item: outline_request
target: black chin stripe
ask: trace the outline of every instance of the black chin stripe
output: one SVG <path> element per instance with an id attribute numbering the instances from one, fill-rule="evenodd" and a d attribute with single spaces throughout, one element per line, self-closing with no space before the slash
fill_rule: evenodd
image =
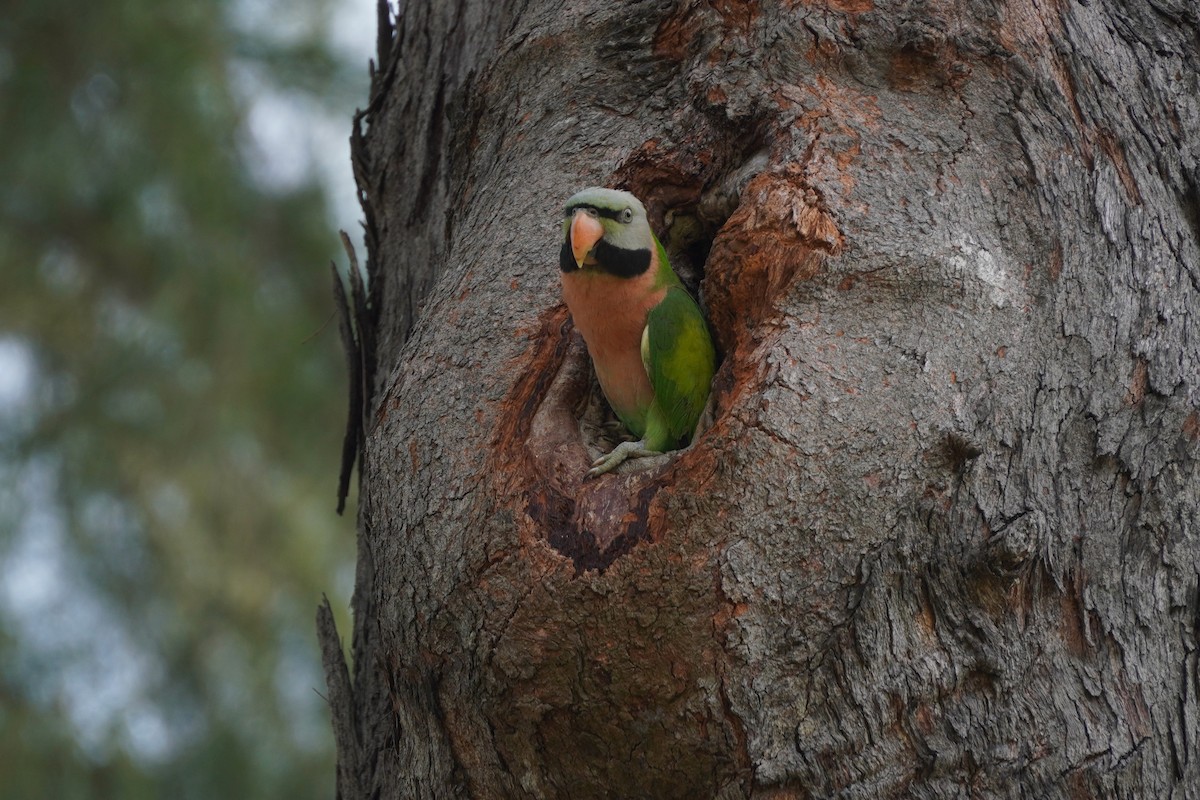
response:
<path id="1" fill-rule="evenodd" d="M 623 210 L 618 210 L 598 207 L 582 203 L 578 203 L 565 208 L 564 213 L 564 217 L 571 217 L 578 209 L 586 209 L 592 211 L 601 217 L 619 221 Z"/>
<path id="2" fill-rule="evenodd" d="M 564 240 L 560 253 L 560 270 L 565 273 L 575 271 L 578 267 L 575 260 L 569 237 Z"/>
<path id="3" fill-rule="evenodd" d="M 634 277 L 643 273 L 649 268 L 651 260 L 651 251 L 647 249 L 625 249 L 612 245 L 604 239 L 600 239 L 593 249 L 593 253 L 600 269 L 616 276 L 626 278 Z"/>

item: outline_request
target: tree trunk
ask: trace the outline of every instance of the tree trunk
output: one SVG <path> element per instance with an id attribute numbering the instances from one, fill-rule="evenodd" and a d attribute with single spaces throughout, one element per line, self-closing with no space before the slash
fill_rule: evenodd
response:
<path id="1" fill-rule="evenodd" d="M 373 347 L 361 490 L 352 683 L 323 619 L 344 798 L 1200 797 L 1200 479 L 1200 22 L 1193 0 L 799 0 L 461 1 L 407 5 L 383 31 L 373 96 L 355 158 L 367 216 Z M 690 448 L 591 481 L 581 476 L 606 435 L 585 351 L 560 300 L 556 264 L 562 200 L 594 183 L 635 191 L 701 295 L 721 352 L 710 425 Z"/>

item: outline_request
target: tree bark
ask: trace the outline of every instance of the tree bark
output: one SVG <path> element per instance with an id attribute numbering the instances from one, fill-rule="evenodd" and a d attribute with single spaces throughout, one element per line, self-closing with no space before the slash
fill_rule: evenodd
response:
<path id="1" fill-rule="evenodd" d="M 464 1 L 406 5 L 384 28 L 366 132 L 356 137 L 356 164 L 366 209 L 374 338 L 360 508 L 352 672 L 328 657 L 342 798 L 1200 797 L 1200 479 L 1200 19 L 1191 0 L 802 0 Z M 721 352 L 710 425 L 690 448 L 587 482 L 581 476 L 606 435 L 585 351 L 560 300 L 556 269 L 561 201 L 593 183 L 635 191 L 701 295 Z M 337 637 L 325 617 L 321 637 L 332 651 Z"/>

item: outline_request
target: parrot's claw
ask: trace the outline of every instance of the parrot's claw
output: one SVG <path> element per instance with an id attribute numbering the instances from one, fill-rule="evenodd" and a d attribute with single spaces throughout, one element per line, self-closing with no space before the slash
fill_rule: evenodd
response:
<path id="1" fill-rule="evenodd" d="M 595 477 L 611 471 L 628 458 L 633 458 L 660 455 L 658 451 L 645 449 L 645 439 L 633 442 L 624 442 L 618 445 L 611 451 L 595 460 L 586 477 Z"/>

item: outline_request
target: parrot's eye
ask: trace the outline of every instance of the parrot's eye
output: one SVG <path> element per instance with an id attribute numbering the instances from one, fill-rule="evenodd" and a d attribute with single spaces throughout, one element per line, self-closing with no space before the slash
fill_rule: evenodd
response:
<path id="1" fill-rule="evenodd" d="M 628 223 L 632 221 L 633 217 L 633 212 L 631 208 L 625 208 L 621 213 L 621 218 L 622 222 Z"/>

